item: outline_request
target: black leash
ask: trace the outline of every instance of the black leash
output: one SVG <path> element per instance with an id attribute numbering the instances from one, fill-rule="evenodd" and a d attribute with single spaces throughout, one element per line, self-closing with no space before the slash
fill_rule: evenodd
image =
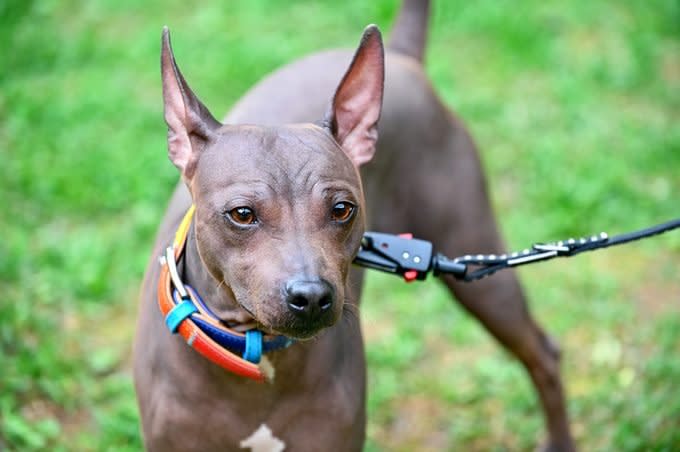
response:
<path id="1" fill-rule="evenodd" d="M 633 232 L 610 237 L 604 232 L 594 236 L 548 243 L 538 243 L 520 252 L 498 255 L 468 255 L 451 259 L 439 253 L 434 253 L 432 243 L 421 239 L 413 239 L 406 236 L 372 232 L 366 232 L 363 237 L 361 247 L 354 261 L 356 265 L 402 276 L 407 281 L 424 280 L 431 271 L 434 275 L 449 274 L 461 281 L 475 281 L 507 268 L 516 267 L 559 257 L 570 257 L 581 253 L 623 244 L 661 234 L 680 227 L 680 218 L 668 222 Z"/>

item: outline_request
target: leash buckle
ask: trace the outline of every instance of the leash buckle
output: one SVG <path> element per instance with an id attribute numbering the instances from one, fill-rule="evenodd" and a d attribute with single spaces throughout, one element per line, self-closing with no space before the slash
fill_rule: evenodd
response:
<path id="1" fill-rule="evenodd" d="M 400 275 L 408 282 L 415 280 L 424 280 L 432 266 L 433 248 L 432 243 L 424 240 L 410 238 L 410 234 L 395 235 L 375 232 L 365 232 L 359 251 L 353 262 L 360 266 Z"/>

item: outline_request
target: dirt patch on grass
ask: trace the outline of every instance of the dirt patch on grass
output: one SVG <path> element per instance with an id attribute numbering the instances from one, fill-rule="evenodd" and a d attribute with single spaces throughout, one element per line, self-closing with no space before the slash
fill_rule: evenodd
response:
<path id="1" fill-rule="evenodd" d="M 444 402 L 437 399 L 421 396 L 412 396 L 395 400 L 391 407 L 392 416 L 390 422 L 376 426 L 375 439 L 385 450 L 402 451 L 409 451 L 416 450 L 424 452 L 445 450 L 449 444 L 448 433 L 450 415 L 449 410 Z"/>
<path id="2" fill-rule="evenodd" d="M 652 277 L 651 280 L 647 280 L 632 292 L 638 314 L 645 320 L 653 320 L 671 312 L 676 312 L 680 311 L 680 278 L 675 282 Z"/>

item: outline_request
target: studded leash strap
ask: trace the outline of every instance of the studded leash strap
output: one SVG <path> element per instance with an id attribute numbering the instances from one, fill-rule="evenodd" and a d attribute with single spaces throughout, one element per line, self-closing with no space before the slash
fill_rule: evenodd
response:
<path id="1" fill-rule="evenodd" d="M 416 279 L 423 280 L 431 272 L 435 275 L 448 274 L 459 280 L 468 282 L 478 280 L 504 269 L 552 259 L 558 257 L 570 257 L 580 253 L 623 244 L 657 235 L 680 228 L 680 218 L 651 227 L 629 233 L 611 237 L 604 232 L 598 235 L 549 243 L 538 243 L 520 252 L 497 255 L 468 255 L 451 259 L 439 253 L 435 254 L 431 243 L 420 239 L 412 239 L 407 236 L 370 232 L 365 232 L 360 250 L 354 262 L 356 265 L 402 276 L 408 282 Z"/>

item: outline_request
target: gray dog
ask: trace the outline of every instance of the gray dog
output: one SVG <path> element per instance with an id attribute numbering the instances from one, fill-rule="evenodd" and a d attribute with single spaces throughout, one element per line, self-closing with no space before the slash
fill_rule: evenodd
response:
<path id="1" fill-rule="evenodd" d="M 222 123 L 218 122 L 189 87 L 174 61 L 167 29 L 162 40 L 162 81 L 169 156 L 183 177 L 160 228 L 153 259 L 144 282 L 135 350 L 134 373 L 146 448 L 155 451 L 205 451 L 250 449 L 256 451 L 360 451 L 365 440 L 365 359 L 357 308 L 363 275 L 350 267 L 368 223 L 373 230 L 389 232 L 408 231 L 434 242 L 447 256 L 482 250 L 501 253 L 504 247 L 491 211 L 475 145 L 463 125 L 440 103 L 421 66 L 428 19 L 428 1 L 405 1 L 385 53 L 379 29 L 369 25 L 356 52 L 328 51 L 303 58 L 269 75 L 242 98 Z M 559 352 L 530 316 L 515 274 L 508 270 L 482 282 L 465 285 L 444 278 L 450 293 L 525 365 L 540 397 L 547 425 L 549 450 L 573 450 L 559 372 Z"/>

